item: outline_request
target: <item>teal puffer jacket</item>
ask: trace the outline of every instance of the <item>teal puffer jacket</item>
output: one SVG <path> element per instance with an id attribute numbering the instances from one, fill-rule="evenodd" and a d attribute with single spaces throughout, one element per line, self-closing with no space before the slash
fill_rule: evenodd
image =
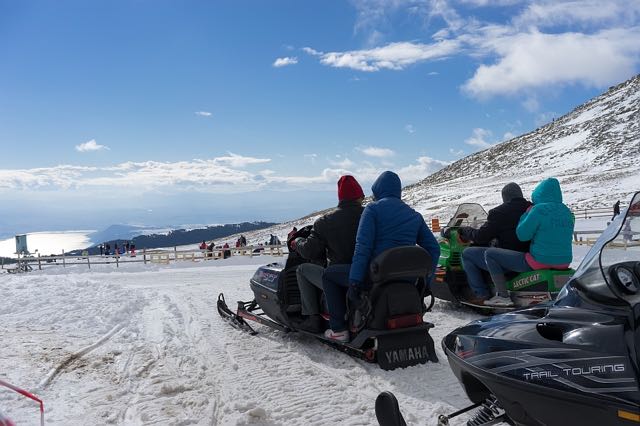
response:
<path id="1" fill-rule="evenodd" d="M 554 178 L 548 178 L 539 183 L 532 193 L 533 207 L 521 217 L 516 230 L 517 237 L 522 241 L 531 241 L 530 252 L 533 258 L 538 262 L 551 265 L 569 264 L 572 260 L 572 242 L 574 226 L 574 217 L 570 210 L 562 201 L 562 195 L 559 182 Z"/>

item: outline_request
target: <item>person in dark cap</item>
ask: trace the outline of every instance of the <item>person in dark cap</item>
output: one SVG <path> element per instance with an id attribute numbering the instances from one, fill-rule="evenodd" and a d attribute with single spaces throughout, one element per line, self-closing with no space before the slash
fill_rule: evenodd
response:
<path id="1" fill-rule="evenodd" d="M 473 242 L 475 246 L 466 248 L 462 255 L 462 262 L 469 284 L 475 296 L 469 302 L 474 304 L 481 305 L 491 297 L 491 285 L 485 281 L 483 270 L 488 271 L 485 255 L 490 246 L 526 253 L 529 249 L 530 241 L 523 242 L 519 240 L 516 234 L 516 228 L 521 217 L 532 204 L 524 198 L 521 188 L 518 184 L 511 182 L 504 186 L 501 191 L 503 203 L 488 212 L 487 221 L 478 229 L 470 227 L 460 227 L 459 232 L 460 238 L 464 241 Z"/>
<path id="2" fill-rule="evenodd" d="M 309 237 L 305 238 L 297 237 L 289 244 L 304 258 L 314 263 L 304 263 L 297 268 L 296 273 L 301 295 L 302 320 L 297 326 L 305 330 L 318 333 L 324 330 L 324 321 L 320 315 L 320 293 L 323 288 L 322 278 L 325 265 L 329 266 L 335 264 L 351 264 L 354 252 L 357 230 L 363 209 L 362 204 L 365 195 L 360 185 L 353 176 L 345 175 L 338 180 L 337 186 L 339 203 L 336 209 L 324 215 L 315 221 Z"/>

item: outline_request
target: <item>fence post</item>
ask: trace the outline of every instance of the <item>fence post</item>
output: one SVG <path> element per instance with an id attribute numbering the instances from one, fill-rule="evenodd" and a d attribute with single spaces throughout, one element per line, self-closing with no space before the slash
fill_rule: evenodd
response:
<path id="1" fill-rule="evenodd" d="M 90 257 L 88 256 L 87 255 L 88 269 L 91 269 L 90 264 Z"/>
<path id="2" fill-rule="evenodd" d="M 39 270 L 41 270 L 41 266 L 40 253 L 38 253 L 38 266 Z"/>
<path id="3" fill-rule="evenodd" d="M 119 256 L 116 256 L 116 263 L 118 269 L 119 267 Z"/>
<path id="4" fill-rule="evenodd" d="M 62 251 L 62 258 L 63 264 L 63 268 L 66 268 L 65 255 L 64 248 Z"/>
<path id="5" fill-rule="evenodd" d="M 147 261 L 146 260 L 146 248 L 143 248 L 143 262 L 146 266 Z"/>
<path id="6" fill-rule="evenodd" d="M 177 246 L 174 246 L 174 259 L 177 263 L 178 258 L 177 255 Z"/>

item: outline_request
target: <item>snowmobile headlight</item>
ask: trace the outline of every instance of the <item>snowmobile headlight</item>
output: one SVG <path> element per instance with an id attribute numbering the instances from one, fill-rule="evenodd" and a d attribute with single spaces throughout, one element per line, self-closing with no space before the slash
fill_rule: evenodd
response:
<path id="1" fill-rule="evenodd" d="M 638 278 L 630 268 L 621 265 L 613 268 L 612 275 L 616 283 L 623 292 L 629 294 L 636 294 L 640 288 L 640 283 Z"/>

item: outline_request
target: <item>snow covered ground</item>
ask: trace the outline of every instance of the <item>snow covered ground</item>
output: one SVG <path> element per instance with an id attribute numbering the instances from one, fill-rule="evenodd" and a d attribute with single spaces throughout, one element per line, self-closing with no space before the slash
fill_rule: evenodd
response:
<path id="1" fill-rule="evenodd" d="M 233 328 L 219 317 L 215 305 L 217 295 L 223 291 L 229 304 L 252 297 L 248 282 L 257 265 L 284 259 L 265 257 L 237 257 L 213 262 L 187 262 L 161 266 L 137 264 L 118 269 L 107 265 L 89 270 L 82 266 L 16 275 L 0 274 L 3 302 L 0 306 L 0 378 L 34 392 L 45 401 L 46 424 L 61 425 L 77 424 L 258 425 L 297 425 L 330 424 L 367 425 L 375 424 L 374 401 L 380 390 L 392 390 L 398 397 L 409 424 L 435 424 L 437 415 L 450 412 L 468 403 L 438 344 L 449 331 L 478 317 L 470 311 L 452 309 L 451 305 L 439 302 L 426 318 L 437 325 L 432 332 L 441 362 L 387 372 L 332 349 L 309 337 L 279 332 L 257 325 L 258 336 L 250 336 Z M 0 387 L 0 410 L 22 425 L 39 424 L 37 404 Z M 576 246 L 576 261 L 583 257 L 587 248 Z"/>

